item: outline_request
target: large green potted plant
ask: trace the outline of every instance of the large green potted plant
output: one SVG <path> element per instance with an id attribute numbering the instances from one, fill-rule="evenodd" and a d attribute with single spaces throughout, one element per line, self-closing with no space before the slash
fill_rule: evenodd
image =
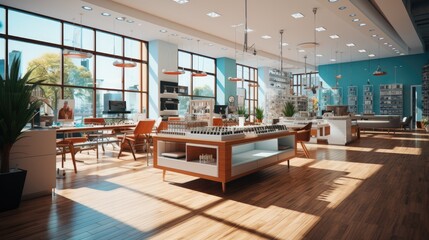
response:
<path id="1" fill-rule="evenodd" d="M 21 169 L 10 169 L 10 153 L 13 146 L 22 136 L 22 131 L 26 124 L 32 120 L 42 103 L 42 101 L 37 99 L 32 99 L 32 92 L 35 87 L 43 81 L 30 78 L 32 70 L 28 71 L 25 75 L 21 77 L 20 72 L 20 58 L 15 58 L 12 62 L 8 76 L 5 80 L 0 74 L 0 158 L 1 162 L 0 171 L 0 197 L 1 195 L 0 211 L 3 211 L 19 207 L 21 197 L 26 175 L 26 171 Z"/>
<path id="2" fill-rule="evenodd" d="M 293 103 L 289 101 L 285 103 L 282 111 L 285 117 L 292 117 L 295 113 L 296 112 L 295 107 Z"/>
<path id="3" fill-rule="evenodd" d="M 257 120 L 257 122 L 261 123 L 264 117 L 264 109 L 257 107 L 255 109 L 255 117 Z"/>

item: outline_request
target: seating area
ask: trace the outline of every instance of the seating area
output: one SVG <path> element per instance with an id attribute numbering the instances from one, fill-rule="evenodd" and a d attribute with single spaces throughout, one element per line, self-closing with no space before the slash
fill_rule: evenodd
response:
<path id="1" fill-rule="evenodd" d="M 402 128 L 401 121 L 401 116 L 391 115 L 357 115 L 353 117 L 355 117 L 357 123 L 362 130 L 368 129 L 372 130 L 377 129 L 392 131 L 394 132 Z"/>

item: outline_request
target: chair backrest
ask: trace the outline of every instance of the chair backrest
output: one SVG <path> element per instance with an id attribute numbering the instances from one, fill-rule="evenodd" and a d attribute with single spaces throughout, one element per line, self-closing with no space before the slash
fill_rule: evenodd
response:
<path id="1" fill-rule="evenodd" d="M 158 128 L 162 121 L 162 117 L 158 117 L 158 118 L 155 123 L 154 126 L 156 128 Z"/>
<path id="2" fill-rule="evenodd" d="M 104 118 L 84 118 L 84 124 L 88 124 L 101 125 L 105 125 L 106 123 Z"/>
<path id="3" fill-rule="evenodd" d="M 163 130 L 166 130 L 168 127 L 168 122 L 164 121 L 160 122 L 160 123 L 156 129 L 156 132 L 159 133 Z"/>
<path id="4" fill-rule="evenodd" d="M 181 118 L 179 117 L 168 117 L 168 121 L 181 121 Z"/>
<path id="5" fill-rule="evenodd" d="M 402 124 L 405 125 L 407 125 L 411 123 L 412 117 L 413 116 L 407 116 L 409 117 L 404 117 L 402 120 Z"/>
<path id="6" fill-rule="evenodd" d="M 139 121 L 134 131 L 134 135 L 136 136 L 144 134 L 149 134 L 151 133 L 155 123 L 155 120 L 154 120 L 146 119 L 148 120 L 143 120 Z"/>
<path id="7" fill-rule="evenodd" d="M 296 136 L 296 141 L 299 142 L 306 142 L 310 141 L 311 136 L 311 132 L 312 122 L 310 122 L 307 124 L 302 128 L 297 131 Z"/>
<path id="8" fill-rule="evenodd" d="M 300 129 L 298 130 L 311 130 L 312 126 L 312 122 L 307 123 L 304 127 L 303 127 Z"/>

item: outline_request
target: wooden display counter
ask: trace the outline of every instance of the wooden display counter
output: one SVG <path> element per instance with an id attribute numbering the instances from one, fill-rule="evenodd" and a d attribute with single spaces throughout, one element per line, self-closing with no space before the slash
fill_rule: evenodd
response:
<path id="1" fill-rule="evenodd" d="M 162 135 L 154 136 L 154 167 L 163 170 L 163 179 L 167 170 L 215 181 L 222 183 L 222 189 L 225 193 L 226 187 L 226 183 L 233 180 L 287 160 L 289 165 L 289 160 L 296 156 L 296 149 L 295 132 L 280 131 L 279 132 L 267 133 L 255 136 L 238 139 L 222 141 L 206 140 L 196 139 L 188 136 Z"/>

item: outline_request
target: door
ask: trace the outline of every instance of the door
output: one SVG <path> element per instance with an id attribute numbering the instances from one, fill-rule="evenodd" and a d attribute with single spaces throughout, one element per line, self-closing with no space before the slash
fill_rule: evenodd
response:
<path id="1" fill-rule="evenodd" d="M 411 88 L 411 102 L 410 100 L 411 106 L 411 115 L 412 117 L 411 128 L 416 129 L 417 127 L 417 121 L 421 121 L 422 117 L 422 86 L 420 85 L 412 85 Z"/>

